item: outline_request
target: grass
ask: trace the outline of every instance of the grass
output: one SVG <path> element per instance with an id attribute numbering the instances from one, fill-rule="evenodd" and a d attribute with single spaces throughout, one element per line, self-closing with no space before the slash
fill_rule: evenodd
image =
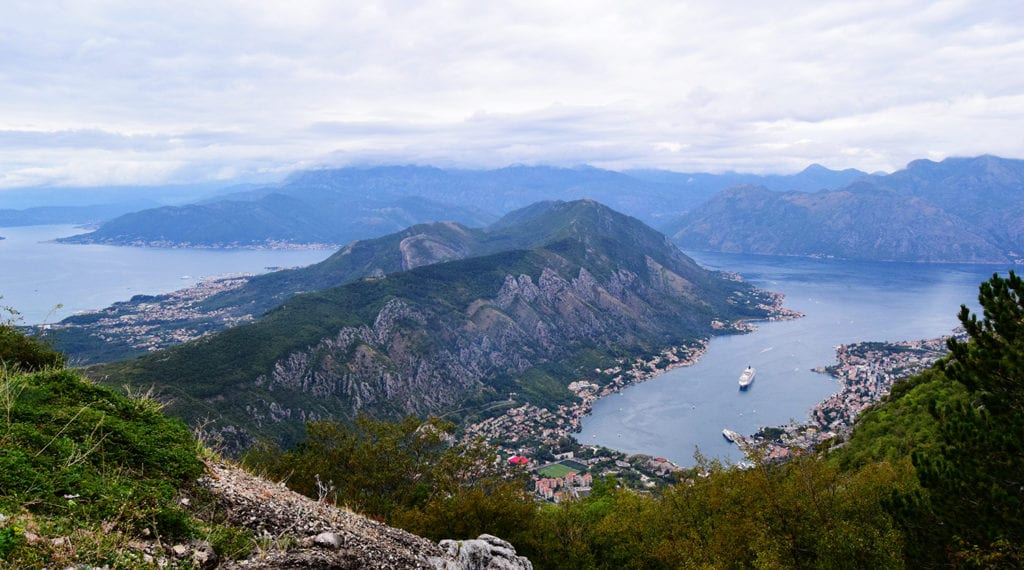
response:
<path id="1" fill-rule="evenodd" d="M 156 568 L 130 545 L 145 537 L 165 544 L 192 539 L 208 540 L 222 558 L 244 556 L 256 545 L 251 533 L 224 525 L 205 515 L 201 490 L 193 485 L 204 469 L 201 447 L 183 422 L 164 416 L 160 404 L 145 392 L 126 397 L 94 384 L 74 371 L 52 367 L 28 371 L 22 361 L 0 364 L 0 568 L 22 568 L 100 566 L 112 568 Z M 179 500 L 183 494 L 192 496 L 192 508 L 188 508 Z"/>

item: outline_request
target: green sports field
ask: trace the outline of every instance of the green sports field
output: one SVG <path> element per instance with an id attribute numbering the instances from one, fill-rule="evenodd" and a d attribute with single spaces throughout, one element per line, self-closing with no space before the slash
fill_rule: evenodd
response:
<path id="1" fill-rule="evenodd" d="M 561 478 L 568 474 L 568 473 L 577 471 L 561 464 L 552 464 L 537 470 L 537 473 L 544 477 L 553 478 Z"/>

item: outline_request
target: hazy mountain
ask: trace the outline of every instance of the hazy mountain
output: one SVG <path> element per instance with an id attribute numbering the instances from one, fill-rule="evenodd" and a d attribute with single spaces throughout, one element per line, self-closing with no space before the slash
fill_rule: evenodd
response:
<path id="1" fill-rule="evenodd" d="M 894 174 L 862 178 L 836 191 L 773 193 L 762 187 L 737 187 L 721 193 L 709 202 L 682 217 L 669 231 L 675 242 L 688 249 L 785 255 L 822 256 L 855 259 L 949 262 L 1004 262 L 1017 259 L 1024 250 L 1024 161 L 986 156 L 948 159 L 941 162 L 916 161 Z"/>
<path id="2" fill-rule="evenodd" d="M 134 185 L 130 186 L 68 187 L 33 187 L 0 189 L 0 209 L 22 209 L 42 207 L 92 207 L 98 205 L 120 205 L 135 206 L 139 209 L 165 205 L 183 204 L 211 198 L 226 193 L 237 192 L 250 186 L 229 182 L 206 182 L 204 183 L 156 185 L 150 186 Z"/>
<path id="3" fill-rule="evenodd" d="M 385 166 L 371 168 L 326 169 L 297 172 L 282 183 L 270 186 L 238 188 L 235 192 L 183 207 L 166 207 L 134 213 L 108 222 L 94 232 L 64 240 L 73 243 L 204 246 L 209 247 L 297 244 L 342 244 L 353 240 L 380 236 L 414 224 L 439 220 L 455 221 L 469 226 L 482 226 L 511 211 L 542 200 L 593 199 L 659 227 L 708 199 L 714 192 L 740 181 L 759 181 L 781 189 L 822 188 L 863 175 L 858 170 L 837 172 L 815 166 L 793 176 L 683 174 L 663 171 L 638 171 L 635 175 L 587 167 L 514 166 L 492 170 L 452 170 L 414 166 Z"/>
<path id="4" fill-rule="evenodd" d="M 798 191 L 805 192 L 841 188 L 870 174 L 856 169 L 832 170 L 818 164 L 812 164 L 800 172 L 792 175 L 779 175 L 775 174 L 763 175 L 729 172 L 719 174 L 697 173 L 684 173 L 661 170 L 627 170 L 625 173 L 640 179 L 673 186 L 693 196 L 705 201 L 717 193 L 730 187 L 746 185 L 758 185 L 774 191 Z"/>
<path id="5" fill-rule="evenodd" d="M 660 234 L 640 222 L 591 201 L 542 205 L 489 233 L 464 242 L 457 227 L 442 242 L 456 248 L 479 239 L 483 250 L 503 241 L 510 247 L 529 243 L 528 249 L 514 249 L 374 276 L 318 292 L 296 295 L 258 321 L 136 360 L 112 364 L 94 371 L 94 376 L 114 385 L 156 385 L 175 400 L 170 409 L 194 422 L 210 416 L 222 432 L 245 441 L 255 434 L 294 439 L 307 419 L 329 417 L 350 418 L 362 410 L 379 416 L 445 413 L 459 408 L 461 418 L 510 397 L 549 405 L 572 398 L 566 379 L 590 377 L 601 383 L 609 380 L 593 370 L 616 365 L 617 357 L 631 358 L 713 333 L 712 321 L 764 317 L 771 295 L 697 266 Z M 341 257 L 357 255 L 360 244 L 354 244 Z"/>
<path id="6" fill-rule="evenodd" d="M 321 192 L 314 200 L 309 196 L 301 198 L 282 192 L 273 192 L 252 200 L 218 200 L 201 204 L 162 207 L 128 214 L 109 221 L 93 232 L 61 239 L 64 243 L 100 243 L 120 245 L 141 245 L 203 247 L 275 247 L 290 244 L 330 246 L 365 237 L 385 234 L 413 224 L 436 219 L 449 219 L 472 225 L 482 225 L 496 217 L 467 208 L 443 204 L 416 197 L 409 197 L 387 200 Z"/>
<path id="7" fill-rule="evenodd" d="M 96 224 L 139 209 L 153 206 L 153 203 L 142 203 L 138 202 L 130 204 L 118 204 L 83 206 L 43 206 L 21 209 L 0 209 L 0 227 L 27 226 L 57 224 Z"/>

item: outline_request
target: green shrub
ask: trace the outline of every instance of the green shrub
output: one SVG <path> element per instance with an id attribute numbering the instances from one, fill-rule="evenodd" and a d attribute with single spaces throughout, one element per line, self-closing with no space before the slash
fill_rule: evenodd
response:
<path id="1" fill-rule="evenodd" d="M 13 550 L 25 542 L 23 530 L 15 526 L 0 527 L 0 559 L 6 559 Z"/>

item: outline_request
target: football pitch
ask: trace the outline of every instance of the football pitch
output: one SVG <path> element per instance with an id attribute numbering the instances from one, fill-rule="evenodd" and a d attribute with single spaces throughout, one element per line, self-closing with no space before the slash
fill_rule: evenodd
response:
<path id="1" fill-rule="evenodd" d="M 538 474 L 550 478 L 561 478 L 571 472 L 578 471 L 576 470 L 561 464 L 552 464 L 537 470 Z"/>

